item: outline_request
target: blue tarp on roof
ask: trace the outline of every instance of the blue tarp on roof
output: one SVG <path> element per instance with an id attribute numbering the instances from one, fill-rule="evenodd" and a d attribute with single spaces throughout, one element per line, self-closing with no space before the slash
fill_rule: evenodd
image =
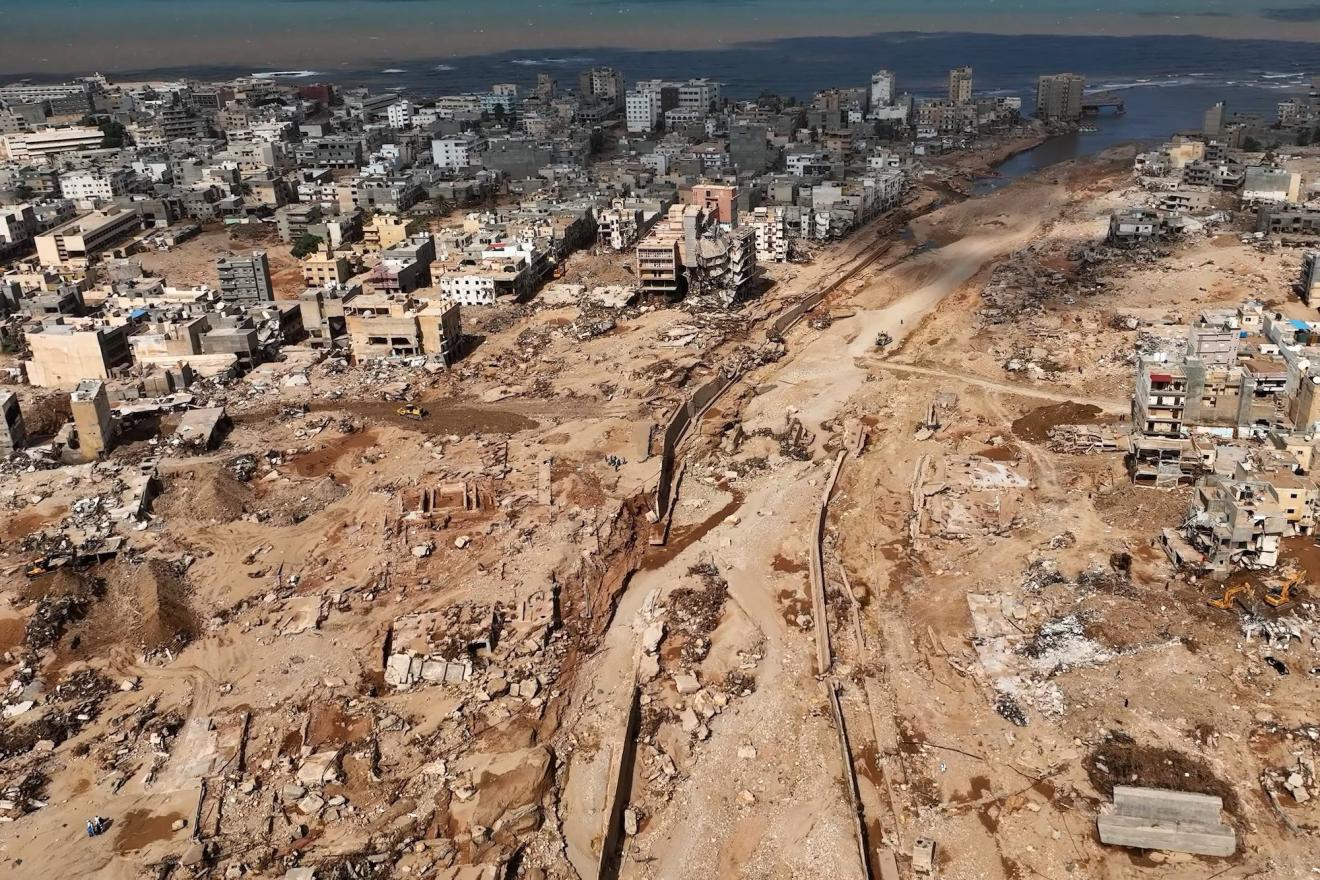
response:
<path id="1" fill-rule="evenodd" d="M 130 318 L 135 319 L 147 316 L 148 312 L 146 308 L 139 307 L 133 309 L 130 313 Z"/>

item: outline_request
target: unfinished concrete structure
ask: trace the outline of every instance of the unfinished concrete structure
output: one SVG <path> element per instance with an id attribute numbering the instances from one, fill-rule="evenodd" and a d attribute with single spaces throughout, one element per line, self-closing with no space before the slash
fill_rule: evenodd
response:
<path id="1" fill-rule="evenodd" d="M 1178 485 L 1194 483 L 1207 469 L 1206 454 L 1199 446 L 1196 437 L 1156 437 L 1137 435 L 1131 438 L 1128 459 L 1129 472 L 1135 484 L 1157 488 L 1172 488 Z"/>
<path id="2" fill-rule="evenodd" d="M 18 398 L 14 392 L 6 390 L 0 390 L 0 456 L 7 456 L 21 448 L 26 440 L 26 433 Z"/>
<path id="3" fill-rule="evenodd" d="M 1222 799 L 1216 796 L 1168 790 L 1122 786 L 1114 786 L 1114 812 L 1098 815 L 1097 824 L 1100 839 L 1103 843 L 1144 849 L 1155 849 L 1222 857 L 1232 856 L 1236 850 L 1235 829 L 1220 822 Z"/>
<path id="4" fill-rule="evenodd" d="M 105 384 L 97 380 L 81 381 L 70 397 L 70 407 L 78 439 L 78 448 L 84 460 L 94 460 L 100 458 L 114 446 L 114 425 Z"/>

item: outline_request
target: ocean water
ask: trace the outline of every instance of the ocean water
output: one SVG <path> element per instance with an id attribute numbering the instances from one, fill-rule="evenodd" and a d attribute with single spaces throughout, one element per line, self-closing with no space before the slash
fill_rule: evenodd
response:
<path id="1" fill-rule="evenodd" d="M 1303 41 L 1320 40 L 1320 6 L 1312 0 L 1025 0 L 557 0 L 219 0 L 0 0 L 0 75 L 23 71 L 58 73 L 87 69 L 114 71 L 227 63 L 283 68 L 409 68 L 400 62 L 440 56 L 480 55 L 517 50 L 544 52 L 552 48 L 610 46 L 637 49 L 718 49 L 805 35 L 856 36 L 892 32 L 1105 35 L 1176 34 Z"/>
<path id="2" fill-rule="evenodd" d="M 873 71 L 884 67 L 898 72 L 899 88 L 921 96 L 942 94 L 948 68 L 965 64 L 973 66 L 977 92 L 1032 96 L 1037 75 L 1070 70 L 1087 76 L 1090 89 L 1121 91 L 1147 109 L 1227 98 L 1235 109 L 1272 109 L 1280 99 L 1307 91 L 1312 73 L 1320 77 L 1320 43 L 1222 39 L 1191 36 L 1090 36 L 888 33 L 849 37 L 802 37 L 747 43 L 716 49 L 672 50 L 587 47 L 438 56 L 405 60 L 387 56 L 352 65 L 331 55 L 310 66 L 279 64 L 202 64 L 159 66 L 145 64 L 106 72 L 118 80 L 191 77 L 217 79 L 257 73 L 288 82 L 326 80 L 346 85 L 406 91 L 419 97 L 487 90 L 492 83 L 512 81 L 530 89 L 539 73 L 551 73 L 566 87 L 574 87 L 579 70 L 596 64 L 618 67 L 628 80 L 704 76 L 723 82 L 726 96 L 750 99 L 765 90 L 806 99 L 816 90 L 836 86 L 865 85 Z M 56 75 L 17 71 L 13 74 L 47 81 Z M 89 73 L 99 68 L 89 67 L 67 73 Z"/>

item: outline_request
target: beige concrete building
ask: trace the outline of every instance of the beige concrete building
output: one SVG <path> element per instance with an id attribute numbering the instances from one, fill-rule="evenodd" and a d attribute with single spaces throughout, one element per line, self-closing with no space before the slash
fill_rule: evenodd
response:
<path id="1" fill-rule="evenodd" d="M 304 259 L 302 265 L 304 282 L 309 287 L 318 288 L 342 284 L 353 275 L 347 258 L 334 254 L 328 247 L 310 255 Z"/>
<path id="2" fill-rule="evenodd" d="M 366 294 L 356 298 L 344 307 L 347 331 L 351 338 L 353 355 L 358 359 L 425 356 L 439 359 L 447 366 L 456 360 L 460 350 L 461 330 L 458 304 L 436 301 L 418 309 L 415 303 L 385 302 L 383 298 Z"/>
<path id="3" fill-rule="evenodd" d="M 0 143 L 9 159 L 16 162 L 25 162 L 42 159 L 62 153 L 100 148 L 104 140 L 104 133 L 98 128 L 82 126 L 70 126 L 17 133 L 0 136 Z"/>
<path id="4" fill-rule="evenodd" d="M 959 105 L 970 103 L 972 98 L 973 72 L 971 66 L 964 66 L 949 70 L 948 79 L 948 99 L 952 104 Z"/>
<path id="5" fill-rule="evenodd" d="M 396 215 L 380 213 L 375 216 L 372 223 L 363 227 L 364 244 L 376 249 L 386 250 L 406 242 L 411 235 L 421 229 L 421 222 L 416 219 L 406 219 Z"/>
<path id="6" fill-rule="evenodd" d="M 78 446 L 83 458 L 90 461 L 101 457 L 114 446 L 114 428 L 108 396 L 103 382 L 89 379 L 79 383 L 70 398 L 71 411 L 78 438 Z"/>
<path id="7" fill-rule="evenodd" d="M 23 363 L 30 383 L 39 387 L 72 389 L 85 379 L 108 379 L 114 367 L 127 363 L 129 359 L 127 336 L 124 327 L 101 327 L 82 329 L 66 324 L 44 325 L 39 332 L 28 332 L 26 339 L 32 357 Z"/>
<path id="8" fill-rule="evenodd" d="M 92 212 L 35 237 L 37 255 L 42 265 L 53 268 L 72 269 L 84 269 L 94 261 L 95 257 L 112 245 L 138 231 L 141 225 L 141 217 L 136 210 L 113 209 L 103 212 Z"/>

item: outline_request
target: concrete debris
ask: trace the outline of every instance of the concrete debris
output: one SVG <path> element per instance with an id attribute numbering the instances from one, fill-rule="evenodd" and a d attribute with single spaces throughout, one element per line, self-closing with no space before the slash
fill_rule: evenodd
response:
<path id="1" fill-rule="evenodd" d="M 680 695 L 688 695 L 695 694 L 701 687 L 699 680 L 694 674 L 688 673 L 681 673 L 673 675 L 672 677 L 675 688 Z"/>
<path id="2" fill-rule="evenodd" d="M 1236 835 L 1234 829 L 1220 822 L 1221 798 L 1214 796 L 1157 789 L 1115 786 L 1113 811 L 1099 815 L 1097 822 L 1100 839 L 1103 843 L 1144 849 L 1165 850 L 1220 857 L 1232 856 L 1236 851 Z"/>

